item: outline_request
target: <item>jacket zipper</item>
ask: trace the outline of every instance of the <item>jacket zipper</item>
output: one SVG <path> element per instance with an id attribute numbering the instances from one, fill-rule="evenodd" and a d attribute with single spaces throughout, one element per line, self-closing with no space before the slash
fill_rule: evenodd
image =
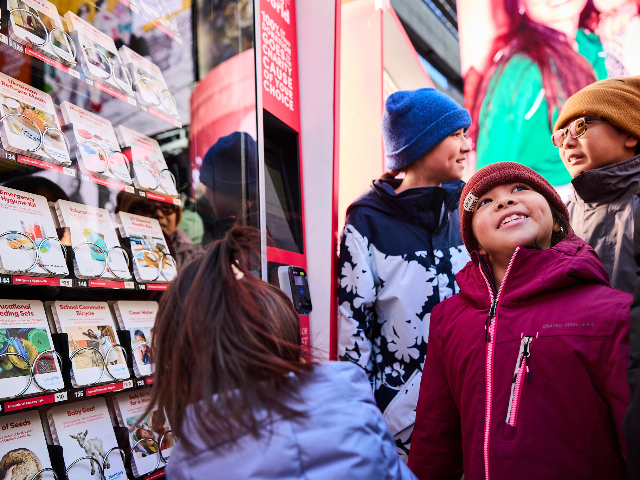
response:
<path id="1" fill-rule="evenodd" d="M 516 426 L 518 412 L 525 378 L 528 383 L 530 381 L 529 360 L 531 353 L 531 346 L 536 337 L 523 335 L 518 355 L 511 387 L 511 391 L 508 410 L 507 411 L 506 423 L 512 426 Z"/>
<path id="2" fill-rule="evenodd" d="M 503 280 L 497 293 L 495 293 L 495 287 L 493 283 L 489 278 L 491 274 L 483 258 L 479 256 L 481 266 L 480 270 L 487 285 L 491 301 L 491 305 L 488 318 L 485 323 L 486 361 L 485 380 L 486 384 L 485 407 L 485 419 L 483 449 L 485 470 L 485 479 L 490 480 L 489 467 L 489 448 L 492 406 L 493 388 L 493 361 L 495 342 L 495 336 L 497 321 L 497 309 L 501 296 L 512 266 L 520 247 L 518 247 L 511 258 Z"/>

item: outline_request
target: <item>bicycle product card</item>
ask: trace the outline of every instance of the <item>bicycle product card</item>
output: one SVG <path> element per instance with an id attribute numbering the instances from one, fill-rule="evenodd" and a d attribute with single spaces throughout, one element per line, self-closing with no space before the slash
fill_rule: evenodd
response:
<path id="1" fill-rule="evenodd" d="M 169 171 L 161 149 L 159 144 L 155 139 L 148 137 L 126 127 L 121 125 L 115 129 L 121 147 L 130 149 L 128 156 L 132 161 L 134 176 L 134 183 L 137 189 L 174 197 L 178 196 L 174 177 Z"/>
<path id="2" fill-rule="evenodd" d="M 54 4 L 46 0 L 8 0 L 9 18 L 9 36 L 17 43 L 31 49 L 65 65 L 70 66 L 75 64 L 74 48 L 71 39 L 66 33 L 61 19 Z"/>
<path id="3" fill-rule="evenodd" d="M 7 117 L 0 123 L 0 136 L 4 150 L 61 165 L 69 165 L 71 161 L 68 146 L 60 128 L 51 96 L 41 91 L 0 72 L 0 103 L 2 115 Z"/>
<path id="4" fill-rule="evenodd" d="M 76 386 L 85 386 L 104 381 L 113 381 L 112 376 L 118 379 L 130 378 L 125 357 L 121 348 L 112 346 L 119 344 L 115 333 L 116 329 L 110 310 L 106 302 L 56 301 L 47 303 L 59 333 L 66 333 L 68 337 L 70 355 L 80 350 L 72 359 L 72 383 Z M 106 368 L 111 376 L 106 371 L 101 375 L 106 360 Z"/>
<path id="5" fill-rule="evenodd" d="M 133 359 L 134 372 L 137 377 L 142 377 L 152 375 L 154 371 L 154 362 L 153 353 L 151 347 L 154 324 L 158 309 L 158 303 L 154 301 L 118 301 L 113 304 L 114 310 L 118 324 L 121 330 L 129 330 L 131 338 L 131 347 L 133 354 Z"/>
<path id="6" fill-rule="evenodd" d="M 113 396 L 112 400 L 118 426 L 127 428 L 129 432 L 130 447 L 135 449 L 132 458 L 132 469 L 134 476 L 138 477 L 154 471 L 158 461 L 158 448 L 164 457 L 168 460 L 174 441 L 170 425 L 163 411 L 156 409 L 144 418 L 140 417 L 145 411 L 151 399 L 150 389 L 143 389 L 138 391 L 120 393 Z M 163 465 L 162 460 L 159 465 Z"/>
<path id="7" fill-rule="evenodd" d="M 117 138 L 110 121 L 64 100 L 60 106 L 61 111 L 65 124 L 72 126 L 73 133 L 70 139 L 72 145 L 77 153 L 77 163 L 82 171 L 103 178 L 113 179 L 130 184 L 132 180 L 129 171 L 129 163 L 127 157 L 121 153 Z"/>
<path id="8" fill-rule="evenodd" d="M 39 354 L 53 349 L 49 326 L 43 305 L 41 301 L 9 300 L 0 299 L 0 398 L 14 397 L 23 391 L 22 395 L 41 392 L 39 385 L 45 390 L 59 390 L 65 387 L 61 372 L 60 362 L 53 353 L 41 355 Z M 32 381 L 29 386 L 30 365 L 34 365 L 33 370 L 37 383 Z M 25 362 L 23 358 L 29 359 L 29 363 Z"/>
<path id="9" fill-rule="evenodd" d="M 0 186 L 0 234 L 10 232 L 0 238 L 0 273 L 34 276 L 44 276 L 63 277 L 69 275 L 65 259 L 64 250 L 58 239 L 55 226 L 48 203 L 45 197 L 24 192 Z M 38 254 L 39 262 L 35 258 Z"/>
<path id="10" fill-rule="evenodd" d="M 124 44 L 119 50 L 122 61 L 127 65 L 132 75 L 134 88 L 139 102 L 143 105 L 157 109 L 175 118 L 179 117 L 176 101 L 173 95 L 169 91 L 161 70 L 157 65 L 129 48 Z"/>
<path id="11" fill-rule="evenodd" d="M 163 232 L 157 219 L 131 214 L 124 212 L 119 212 L 116 216 L 116 222 L 122 237 L 130 239 L 132 259 L 136 280 L 141 283 L 154 282 L 166 283 L 172 281 L 177 275 L 176 262 L 170 254 Z"/>
<path id="12" fill-rule="evenodd" d="M 109 412 L 104 397 L 98 397 L 94 399 L 57 406 L 47 411 L 47 417 L 52 437 L 54 443 L 63 447 L 65 465 L 68 469 L 74 461 L 83 457 L 92 457 L 102 465 L 104 456 L 113 448 L 118 446 Z M 98 480 L 102 478 L 96 462 L 87 459 L 79 462 L 69 470 L 68 475 L 69 480 Z M 111 480 L 123 480 L 127 478 L 124 466 L 119 452 L 114 451 L 107 457 L 105 463 L 104 478 Z"/>
<path id="13" fill-rule="evenodd" d="M 64 200 L 60 200 L 55 203 L 56 212 L 61 226 L 70 228 L 71 242 L 74 249 L 74 267 L 77 278 L 86 278 L 117 279 L 126 280 L 131 278 L 128 267 L 127 257 L 124 251 L 120 246 L 117 235 L 112 222 L 111 214 L 105 209 L 71 202 Z"/>
<path id="14" fill-rule="evenodd" d="M 0 421 L 1 428 L 0 433 L 0 478 L 17 479 L 30 479 L 40 470 L 51 467 L 43 426 L 38 410 L 30 410 L 2 417 Z M 46 472 L 37 478 L 44 480 L 52 480 L 55 476 L 50 472 Z M 6 477 L 7 469 L 16 464 L 10 476 Z"/>
<path id="15" fill-rule="evenodd" d="M 85 75 L 90 78 L 101 83 L 106 83 L 125 93 L 133 93 L 130 73 L 121 61 L 113 39 L 69 10 L 64 17 L 68 28 L 77 50 L 77 57 Z"/>

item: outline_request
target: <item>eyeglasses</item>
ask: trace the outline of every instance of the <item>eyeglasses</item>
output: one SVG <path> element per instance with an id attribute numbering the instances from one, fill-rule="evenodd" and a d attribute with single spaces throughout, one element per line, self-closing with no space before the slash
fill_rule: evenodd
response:
<path id="1" fill-rule="evenodd" d="M 587 130 L 587 123 L 590 121 L 601 120 L 605 120 L 603 117 L 588 116 L 586 117 L 578 118 L 570 124 L 568 128 L 557 130 L 552 136 L 552 141 L 555 147 L 562 147 L 568 134 L 575 139 L 584 135 Z"/>
<path id="2" fill-rule="evenodd" d="M 68 63 L 74 65 L 77 63 L 75 59 L 76 55 L 75 46 L 70 36 L 65 31 L 58 27 L 48 30 L 38 14 L 30 10 L 23 8 L 15 8 L 10 10 L 11 22 L 13 27 L 19 27 L 25 29 L 29 34 L 29 39 L 35 46 L 44 48 L 49 43 L 52 53 Z M 37 37 L 40 41 L 34 41 L 33 37 Z"/>
<path id="3" fill-rule="evenodd" d="M 133 205 L 130 212 L 143 216 L 152 217 L 158 209 L 165 216 L 173 214 L 177 212 L 177 206 L 170 204 L 156 204 L 149 202 L 141 202 Z"/>

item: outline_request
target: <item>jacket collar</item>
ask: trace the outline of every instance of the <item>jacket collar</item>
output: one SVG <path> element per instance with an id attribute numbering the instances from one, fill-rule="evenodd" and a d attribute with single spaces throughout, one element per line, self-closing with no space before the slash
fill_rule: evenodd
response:
<path id="1" fill-rule="evenodd" d="M 528 299 L 541 294 L 583 282 L 600 284 L 609 286 L 609 280 L 606 271 L 594 250 L 572 232 L 566 238 L 553 247 L 545 250 L 539 250 L 520 247 L 512 260 L 512 265 L 508 275 L 508 286 L 503 289 L 501 301 L 512 303 Z M 455 276 L 463 296 L 467 296 L 480 306 L 487 306 L 490 302 L 488 287 L 481 272 L 478 252 L 471 252 L 472 260 Z"/>
<path id="2" fill-rule="evenodd" d="M 576 177 L 571 182 L 577 195 L 581 199 L 585 202 L 590 203 L 600 201 L 610 201 L 619 197 L 631 189 L 635 193 L 638 181 L 640 178 L 640 154 L 628 160 L 603 167 L 587 171 L 582 173 Z"/>
<path id="3" fill-rule="evenodd" d="M 378 179 L 373 182 L 372 189 L 393 214 L 406 221 L 421 224 L 430 231 L 434 231 L 448 220 L 449 216 L 458 208 L 460 196 L 464 185 L 462 181 L 445 182 L 441 187 L 431 186 L 408 189 L 396 194 L 394 190 L 401 184 L 402 180 L 390 179 Z"/>

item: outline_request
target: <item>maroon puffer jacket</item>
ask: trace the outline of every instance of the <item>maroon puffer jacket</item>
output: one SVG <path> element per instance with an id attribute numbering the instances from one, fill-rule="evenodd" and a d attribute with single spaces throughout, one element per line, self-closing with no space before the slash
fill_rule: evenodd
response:
<path id="1" fill-rule="evenodd" d="M 473 252 L 472 261 L 455 276 L 462 292 L 442 302 L 432 310 L 428 351 L 424 368 L 408 465 L 420 479 L 459 479 L 464 470 L 465 480 L 544 479 L 624 479 L 626 448 L 621 430 L 622 418 L 631 398 L 626 376 L 631 295 L 610 287 L 605 270 L 593 250 L 575 235 L 571 235 L 554 247 L 546 250 L 519 248 L 513 256 L 500 292 L 493 290 L 485 257 Z"/>

